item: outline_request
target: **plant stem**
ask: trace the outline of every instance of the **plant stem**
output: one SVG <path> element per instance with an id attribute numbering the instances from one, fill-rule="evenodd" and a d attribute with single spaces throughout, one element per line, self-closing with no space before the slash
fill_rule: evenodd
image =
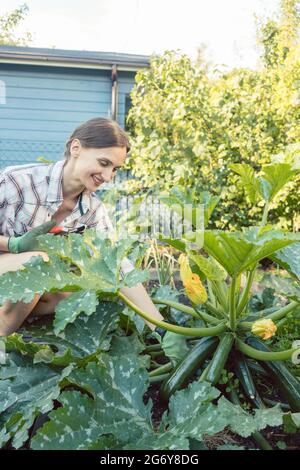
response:
<path id="1" fill-rule="evenodd" d="M 298 348 L 290 349 L 281 351 L 273 352 L 260 351 L 246 344 L 238 338 L 236 338 L 236 343 L 237 349 L 245 354 L 250 357 L 258 360 L 267 361 L 286 360 L 290 359 L 292 355 Z"/>
<path id="2" fill-rule="evenodd" d="M 161 357 L 163 354 L 164 356 L 164 354 L 163 350 L 159 351 L 154 351 L 149 353 L 149 355 L 152 357 L 150 358 Z"/>
<path id="3" fill-rule="evenodd" d="M 172 301 L 165 299 L 155 298 L 151 300 L 154 302 L 152 303 L 159 304 L 164 304 L 176 309 L 182 311 L 187 314 L 189 314 L 198 319 L 199 319 L 199 315 L 195 309 L 191 307 L 187 306 L 184 305 L 178 302 Z M 200 315 L 208 322 L 216 325 L 220 323 L 220 320 L 213 317 L 206 313 L 201 311 Z M 207 301 L 205 305 L 207 306 Z"/>
<path id="4" fill-rule="evenodd" d="M 144 351 L 147 352 L 157 351 L 161 350 L 161 345 L 159 344 L 152 344 L 154 345 L 150 345 L 146 347 L 145 347 Z"/>
<path id="5" fill-rule="evenodd" d="M 118 295 L 121 300 L 143 318 L 149 322 L 157 326 L 164 328 L 165 330 L 187 336 L 216 336 L 226 330 L 226 326 L 225 322 L 221 322 L 215 326 L 204 328 L 196 328 L 182 327 L 175 325 L 170 324 L 163 321 L 158 320 L 142 310 L 132 302 L 122 293 L 118 290 Z"/>
<path id="6" fill-rule="evenodd" d="M 229 308 L 229 313 L 230 329 L 233 331 L 235 331 L 236 327 L 236 310 L 235 293 L 236 281 L 236 277 L 234 277 L 233 276 L 232 281 L 230 288 Z"/>
<path id="7" fill-rule="evenodd" d="M 299 303 L 294 301 L 293 301 L 289 303 L 289 304 L 273 313 L 266 316 L 266 318 L 271 319 L 274 321 L 279 320 L 284 317 L 289 313 L 293 312 L 298 306 L 299 308 Z"/>
<path id="8" fill-rule="evenodd" d="M 207 301 L 205 304 L 205 306 L 210 312 L 219 317 L 221 316 L 222 317 L 227 319 L 228 317 L 227 315 L 215 307 L 209 302 Z M 207 320 L 210 321 L 212 323 L 217 324 L 220 320 L 214 317 L 209 316 L 211 320 Z M 208 315 L 207 313 L 206 315 Z"/>
<path id="9" fill-rule="evenodd" d="M 169 372 L 173 367 L 171 362 L 167 362 L 169 363 L 162 365 L 156 369 L 150 372 L 149 373 L 149 377 L 151 377 L 159 375 L 166 372 Z"/>
<path id="10" fill-rule="evenodd" d="M 149 380 L 150 384 L 160 382 L 164 380 L 170 376 L 170 373 L 165 373 L 167 374 L 163 374 L 158 376 L 150 377 Z"/>
<path id="11" fill-rule="evenodd" d="M 288 314 L 292 312 L 298 307 L 299 307 L 299 303 L 293 301 L 286 305 L 286 306 L 279 309 L 275 312 L 267 315 L 263 317 L 267 319 L 271 319 L 274 321 L 279 320 L 283 318 Z M 248 322 L 244 321 L 246 322 L 241 322 L 237 325 L 243 330 L 251 330 L 252 327 L 254 322 Z"/>
<path id="12" fill-rule="evenodd" d="M 289 404 L 275 401 L 267 398 L 263 398 L 263 399 L 266 403 L 266 404 L 271 406 L 275 406 L 279 404 L 283 411 L 284 410 L 289 411 L 291 409 Z"/>
<path id="13" fill-rule="evenodd" d="M 263 450 L 273 450 L 273 449 L 269 443 L 259 431 L 255 431 L 251 436 L 255 440 L 259 447 Z"/>
<path id="14" fill-rule="evenodd" d="M 225 294 L 223 288 L 221 288 L 218 281 L 212 281 L 212 288 L 216 297 L 218 302 L 223 309 L 224 310 L 226 311 L 228 307 L 227 304 L 227 299 Z"/>
<path id="15" fill-rule="evenodd" d="M 268 212 L 270 207 L 270 203 L 271 202 L 267 201 L 264 207 L 263 213 L 262 220 L 260 225 L 261 227 L 266 225 L 268 214 Z"/>
<path id="16" fill-rule="evenodd" d="M 249 294 L 253 281 L 257 264 L 256 264 L 254 268 L 250 270 L 247 274 L 247 278 L 245 287 L 243 290 L 243 292 L 237 308 L 237 316 L 239 316 L 243 311 L 247 305 L 248 303 L 249 298 Z"/>

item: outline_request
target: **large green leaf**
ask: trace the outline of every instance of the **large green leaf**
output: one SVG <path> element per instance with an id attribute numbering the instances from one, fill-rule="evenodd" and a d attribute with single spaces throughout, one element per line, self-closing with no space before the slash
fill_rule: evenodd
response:
<path id="1" fill-rule="evenodd" d="M 208 258 L 201 255 L 192 250 L 188 250 L 188 255 L 189 259 L 193 261 L 198 267 L 200 271 L 204 274 L 207 279 L 214 281 L 221 281 L 226 279 L 227 275 L 223 268 L 216 261 L 214 258 Z"/>
<path id="2" fill-rule="evenodd" d="M 287 233 L 280 231 L 270 230 L 266 231 L 262 231 L 257 227 L 246 228 L 243 232 L 227 232 L 215 230 L 206 230 L 204 236 L 204 248 L 210 256 L 214 257 L 226 270 L 231 276 L 235 276 L 251 267 L 255 263 L 262 259 L 271 255 L 280 249 L 294 243 L 297 239 L 297 235 L 292 233 Z"/>
<path id="3" fill-rule="evenodd" d="M 249 436 L 254 430 L 268 426 L 282 424 L 282 413 L 278 407 L 258 413 L 253 417 L 237 406 L 233 405 L 221 398 L 220 405 L 211 403 L 219 397 L 220 392 L 209 383 L 196 381 L 190 384 L 187 389 L 176 392 L 170 399 L 169 410 L 165 412 L 158 429 L 153 429 L 150 413 L 151 401 L 144 405 L 142 398 L 147 386 L 147 375 L 143 369 L 144 365 L 136 356 L 118 357 L 102 356 L 99 366 L 95 364 L 89 364 L 86 371 L 74 371 L 70 379 L 90 396 L 76 391 L 62 393 L 59 399 L 63 406 L 50 413 L 50 420 L 38 432 L 32 441 L 32 449 L 123 449 L 188 450 L 190 438 L 201 441 L 205 435 L 213 435 L 229 426 L 238 433 Z"/>
<path id="4" fill-rule="evenodd" d="M 104 238 L 101 233 L 93 229 L 85 230 L 84 235 L 72 234 L 67 237 L 54 236 L 49 234 L 40 236 L 40 248 L 49 254 L 49 262 L 44 262 L 41 257 L 33 257 L 16 272 L 7 272 L 1 276 L 0 293 L 0 306 L 8 299 L 14 302 L 21 301 L 30 302 L 36 293 L 40 294 L 57 290 L 73 291 L 84 290 L 115 294 L 119 288 L 127 285 L 126 279 L 129 279 L 129 285 L 145 281 L 148 275 L 147 271 L 134 270 L 120 281 L 120 269 L 121 263 L 132 247 L 136 240 L 129 237 L 113 243 L 110 239 Z"/>
<path id="5" fill-rule="evenodd" d="M 288 277 L 284 277 L 281 275 L 269 274 L 271 275 L 265 275 L 263 279 L 263 283 L 265 286 L 275 290 L 277 295 L 282 295 L 286 297 L 291 300 L 298 302 L 300 308 L 300 287 L 299 282 L 289 276 Z"/>
<path id="6" fill-rule="evenodd" d="M 179 250 L 179 251 L 186 252 L 187 248 L 187 245 L 185 241 L 184 240 L 176 239 L 165 237 L 162 235 L 160 235 L 158 236 L 159 240 L 160 240 L 175 248 Z"/>
<path id="7" fill-rule="evenodd" d="M 264 165 L 260 175 L 256 176 L 253 168 L 248 164 L 234 164 L 228 165 L 231 169 L 241 176 L 241 183 L 251 203 L 255 203 L 262 198 L 270 203 L 287 182 L 291 181 L 298 172 L 298 171 L 291 163 L 273 163 L 268 165 Z"/>
<path id="8" fill-rule="evenodd" d="M 109 350 L 111 338 L 110 334 L 116 329 L 121 311 L 121 306 L 114 302 L 101 302 L 97 307 L 95 313 L 88 318 L 84 312 L 79 316 L 74 323 L 67 325 L 64 331 L 57 334 L 53 331 L 53 325 L 44 325 L 40 326 L 32 325 L 26 329 L 23 328 L 22 334 L 13 334 L 5 339 L 6 347 L 7 351 L 19 351 L 33 357 L 35 363 L 42 362 L 63 366 L 67 365 L 72 362 L 81 365 L 93 359 L 99 352 Z M 25 341 L 21 339 L 23 337 L 28 339 Z"/>
<path id="9" fill-rule="evenodd" d="M 34 420 L 38 414 L 45 413 L 53 408 L 53 400 L 58 398 L 60 391 L 59 383 L 71 373 L 72 365 L 64 369 L 55 370 L 44 364 L 33 364 L 32 359 L 27 356 L 23 357 L 15 353 L 8 353 L 7 356 L 6 364 L 1 366 L 0 373 L 0 428 L 1 446 L 12 438 L 12 445 L 17 448 L 21 447 L 24 442 L 28 439 L 28 430 L 32 425 Z"/>
<path id="10" fill-rule="evenodd" d="M 255 203 L 261 199 L 260 192 L 260 184 L 255 175 L 254 169 L 248 164 L 242 163 L 244 164 L 230 164 L 228 167 L 238 174 L 241 178 L 241 183 L 251 203 Z"/>
<path id="11" fill-rule="evenodd" d="M 65 328 L 68 323 L 73 323 L 80 313 L 83 312 L 87 315 L 90 315 L 94 313 L 98 304 L 98 300 L 95 291 L 80 291 L 72 294 L 69 297 L 62 300 L 58 303 L 55 309 L 54 332 L 56 334 L 60 332 Z"/>
<path id="12" fill-rule="evenodd" d="M 151 401 L 146 406 L 143 402 L 143 396 L 147 387 L 147 375 L 142 361 L 136 355 L 128 354 L 126 356 L 118 357 L 101 356 L 99 364 L 89 363 L 85 371 L 76 371 L 72 374 L 71 381 L 89 392 L 92 398 L 78 392 L 64 392 L 59 399 L 64 407 L 50 414 L 51 421 L 45 424 L 33 440 L 32 447 L 36 449 L 88 449 L 103 434 L 114 434 L 120 442 L 125 443 L 137 440 L 142 436 L 148 434 L 152 431 L 150 416 Z"/>
<path id="13" fill-rule="evenodd" d="M 218 410 L 220 414 L 227 422 L 231 430 L 243 437 L 248 437 L 256 431 L 263 429 L 267 426 L 280 426 L 283 421 L 283 415 L 279 404 L 272 408 L 256 409 L 254 415 L 249 414 L 239 406 L 234 405 L 223 396 L 218 402 Z"/>
<path id="14" fill-rule="evenodd" d="M 295 243 L 280 250 L 273 254 L 270 258 L 281 266 L 285 269 L 294 277 L 300 282 L 300 241 L 299 243 Z"/>
<path id="15" fill-rule="evenodd" d="M 297 170 L 293 169 L 292 165 L 285 163 L 276 163 L 274 164 L 264 165 L 262 168 L 262 175 L 260 178 L 261 188 L 260 190 L 261 194 L 266 201 L 272 201 L 276 195 L 283 187 L 287 182 L 291 181 L 298 172 Z"/>

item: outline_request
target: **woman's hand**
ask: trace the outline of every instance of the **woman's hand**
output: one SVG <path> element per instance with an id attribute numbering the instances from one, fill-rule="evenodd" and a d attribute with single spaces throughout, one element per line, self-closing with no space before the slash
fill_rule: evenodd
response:
<path id="1" fill-rule="evenodd" d="M 45 234 L 52 228 L 56 225 L 56 220 L 51 220 L 34 228 L 30 231 L 21 236 L 14 237 L 10 237 L 8 241 L 8 251 L 11 253 L 18 253 L 30 251 L 35 251 L 39 250 L 39 242 L 37 239 L 38 235 Z"/>

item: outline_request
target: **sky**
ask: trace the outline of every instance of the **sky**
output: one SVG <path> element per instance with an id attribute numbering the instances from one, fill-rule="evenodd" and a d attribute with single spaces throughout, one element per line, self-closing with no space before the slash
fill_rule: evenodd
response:
<path id="1" fill-rule="evenodd" d="M 0 0 L 0 15 L 9 12 L 24 3 L 28 5 L 29 11 L 18 32 L 29 31 L 33 36 L 32 47 L 55 47 L 59 49 L 67 49 L 118 52 L 147 55 L 161 53 L 165 50 L 179 49 L 193 59 L 197 56 L 197 47 L 205 45 L 204 57 L 213 64 L 222 65 L 228 68 L 237 67 L 246 67 L 255 68 L 258 64 L 259 50 L 256 44 L 256 28 L 255 15 L 262 20 L 275 15 L 279 8 L 279 0 L 18 0 Z"/>

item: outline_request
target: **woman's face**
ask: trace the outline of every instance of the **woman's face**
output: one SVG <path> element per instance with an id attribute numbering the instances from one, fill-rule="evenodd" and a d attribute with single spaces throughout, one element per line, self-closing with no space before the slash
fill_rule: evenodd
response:
<path id="1" fill-rule="evenodd" d="M 93 148 L 84 148 L 78 139 L 74 139 L 70 147 L 71 158 L 74 164 L 73 176 L 90 191 L 95 191 L 105 182 L 111 181 L 118 169 L 124 165 L 127 152 L 125 147 Z"/>

